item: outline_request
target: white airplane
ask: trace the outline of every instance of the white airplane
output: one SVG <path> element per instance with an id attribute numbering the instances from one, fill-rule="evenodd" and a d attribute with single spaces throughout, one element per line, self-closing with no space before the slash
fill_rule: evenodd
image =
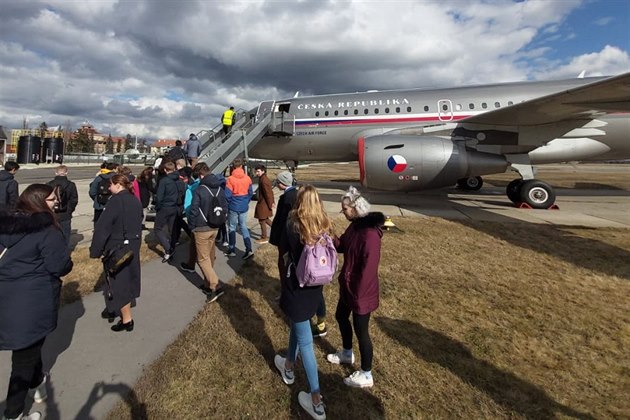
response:
<path id="1" fill-rule="evenodd" d="M 368 188 L 396 191 L 410 191 L 454 185 L 471 190 L 482 188 L 482 175 L 505 172 L 508 167 L 521 175 L 507 186 L 507 195 L 515 203 L 523 202 L 534 208 L 548 208 L 554 204 L 555 194 L 551 186 L 535 178 L 532 165 L 557 162 L 630 159 L 630 72 L 607 78 L 580 78 L 558 81 L 512 83 L 429 90 L 423 89 L 367 92 L 299 97 L 278 101 L 263 102 L 253 112 L 260 116 L 271 111 L 288 113 L 296 118 L 290 135 L 268 133 L 249 150 L 250 156 L 262 159 L 293 161 L 359 161 L 361 183 Z"/>

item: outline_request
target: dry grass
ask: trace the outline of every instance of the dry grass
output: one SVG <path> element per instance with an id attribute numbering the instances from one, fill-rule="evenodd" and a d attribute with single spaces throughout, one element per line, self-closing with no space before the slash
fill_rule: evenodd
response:
<path id="1" fill-rule="evenodd" d="M 333 318 L 337 295 L 336 284 L 325 289 L 329 312 L 330 335 L 316 341 L 321 387 L 327 403 L 329 418 L 532 418 L 565 417 L 630 418 L 629 386 L 630 368 L 630 231 L 618 229 L 561 228 L 514 223 L 469 222 L 465 224 L 437 219 L 393 219 L 404 233 L 385 233 L 381 265 L 381 305 L 370 323 L 375 352 L 374 365 L 375 387 L 369 390 L 348 389 L 341 381 L 352 370 L 325 363 L 325 354 L 340 346 L 340 337 Z M 261 248 L 237 275 L 236 284 L 218 302 L 207 305 L 160 359 L 147 368 L 126 405 L 121 403 L 110 414 L 110 418 L 305 418 L 297 402 L 297 392 L 308 388 L 302 368 L 297 369 L 296 385 L 286 387 L 273 366 L 273 353 L 286 350 L 288 329 L 274 299 L 279 290 L 275 248 L 268 245 Z M 345 221 L 339 221 L 339 232 L 345 228 Z"/>

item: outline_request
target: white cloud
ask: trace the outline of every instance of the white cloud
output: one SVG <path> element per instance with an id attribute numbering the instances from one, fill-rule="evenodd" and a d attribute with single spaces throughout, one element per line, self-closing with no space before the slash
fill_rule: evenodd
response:
<path id="1" fill-rule="evenodd" d="M 4 25 L 0 29 L 0 125 L 19 126 L 23 115 L 39 116 L 52 126 L 73 119 L 75 125 L 86 119 L 117 134 L 129 133 L 153 137 L 175 137 L 214 126 L 227 105 L 250 110 L 263 100 L 290 97 L 299 89 L 303 94 L 379 89 L 441 86 L 575 75 L 582 70 L 611 74 L 628 68 L 628 52 L 612 45 L 582 56 L 548 59 L 556 50 L 555 38 L 566 43 L 575 34 L 563 25 L 568 15 L 583 4 L 577 0 L 555 2 L 529 1 L 413 2 L 339 1 L 315 2 L 240 1 L 220 2 L 197 0 L 158 2 L 146 0 L 125 1 L 105 0 L 80 2 L 56 0 L 44 2 L 28 1 L 3 5 Z"/>

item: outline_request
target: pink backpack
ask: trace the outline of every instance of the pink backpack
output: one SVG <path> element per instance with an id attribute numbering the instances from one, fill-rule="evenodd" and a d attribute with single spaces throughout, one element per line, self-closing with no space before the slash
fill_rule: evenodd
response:
<path id="1" fill-rule="evenodd" d="M 338 260 L 337 256 L 337 252 L 332 239 L 327 233 L 324 233 L 314 245 L 305 245 L 302 252 L 296 267 L 296 275 L 299 281 L 300 287 L 325 285 L 331 282 L 337 269 Z"/>

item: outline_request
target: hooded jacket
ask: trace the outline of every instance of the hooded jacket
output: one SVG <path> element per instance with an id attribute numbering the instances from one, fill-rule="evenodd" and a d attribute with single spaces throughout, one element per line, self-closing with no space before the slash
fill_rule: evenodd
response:
<path id="1" fill-rule="evenodd" d="M 249 208 L 249 204 L 253 195 L 252 181 L 250 177 L 246 175 L 244 170 L 240 167 L 234 169 L 226 182 L 225 192 L 228 203 L 228 210 L 240 213 L 247 212 Z"/>
<path id="2" fill-rule="evenodd" d="M 186 186 L 179 178 L 179 173 L 176 170 L 161 178 L 158 184 L 156 196 L 156 210 L 160 210 L 164 208 L 173 207 L 180 207 L 177 201 L 181 201 L 181 205 L 182 209 Z M 179 199 L 181 194 L 181 200 Z"/>
<path id="3" fill-rule="evenodd" d="M 14 178 L 13 174 L 5 170 L 0 170 L 0 210 L 4 210 L 8 211 L 14 207 L 18 199 L 19 194 L 18 189 L 18 183 Z"/>
<path id="4" fill-rule="evenodd" d="M 383 234 L 381 227 L 386 219 L 381 212 L 373 212 L 363 217 L 354 219 L 339 239 L 335 241 L 336 250 L 344 255 L 344 262 L 339 276 L 340 300 L 350 307 L 354 314 L 363 315 L 373 312 L 379 307 L 379 287 L 378 268 L 380 259 L 381 239 Z"/>
<path id="5" fill-rule="evenodd" d="M 54 224 L 54 215 L 45 212 L 32 214 L 14 213 L 0 213 L 0 252 L 7 250 L 0 259 L 0 350 L 12 350 L 23 349 L 45 337 L 56 328 L 61 284 L 60 278 L 71 271 L 72 264 L 63 234 Z"/>
<path id="6" fill-rule="evenodd" d="M 212 198 L 210 191 L 215 195 L 218 194 L 219 203 L 223 209 L 227 212 L 228 206 L 224 191 L 221 187 L 221 182 L 214 174 L 207 174 L 200 182 L 200 186 L 194 191 L 188 220 L 190 228 L 194 231 L 198 231 L 209 230 L 210 228 L 206 222 L 207 216 L 211 210 Z M 206 218 L 201 215 L 202 211 Z"/>
<path id="7" fill-rule="evenodd" d="M 197 136 L 190 136 L 183 148 L 188 158 L 197 158 L 199 155 L 201 151 L 201 146 Z"/>

